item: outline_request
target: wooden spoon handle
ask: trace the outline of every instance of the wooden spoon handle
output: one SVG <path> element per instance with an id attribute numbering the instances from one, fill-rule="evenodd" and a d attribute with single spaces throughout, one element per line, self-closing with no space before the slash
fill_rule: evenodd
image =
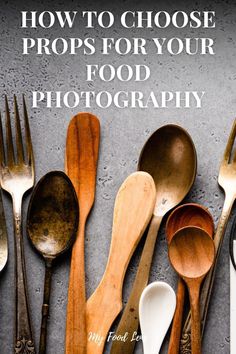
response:
<path id="1" fill-rule="evenodd" d="M 182 279 L 180 278 L 179 277 L 177 292 L 177 297 L 176 308 L 173 320 L 170 339 L 169 343 L 168 354 L 179 354 L 180 341 L 181 335 L 182 326 L 183 314 L 184 307 L 185 293 L 185 285 Z"/>
<path id="2" fill-rule="evenodd" d="M 196 283 L 192 282 L 191 286 L 189 288 L 190 301 L 191 311 L 191 353 L 194 354 L 201 354 L 201 323 L 200 314 L 199 301 L 200 287 L 200 283 L 196 282 Z"/>
<path id="3" fill-rule="evenodd" d="M 125 308 L 117 329 L 116 335 L 125 335 L 126 332 L 128 332 L 128 338 L 126 342 L 118 341 L 113 342 L 110 354 L 129 354 L 133 353 L 135 345 L 135 341 L 131 341 L 133 335 L 135 335 L 138 329 L 139 321 L 139 300 L 142 292 L 148 282 L 152 258 L 155 246 L 157 234 L 161 223 L 162 217 L 153 216 L 143 250 L 137 272 L 135 279 L 127 304 Z"/>
<path id="4" fill-rule="evenodd" d="M 98 287 L 87 303 L 87 332 L 88 336 L 87 349 L 87 354 L 97 354 L 102 353 L 108 332 L 110 327 L 122 308 L 122 291 L 124 276 L 131 257 L 152 215 L 156 197 L 156 191 L 154 182 L 151 176 L 145 172 L 136 172 L 129 176 L 122 185 L 117 195 L 115 203 L 113 225 L 112 238 L 108 261 L 104 275 Z"/>

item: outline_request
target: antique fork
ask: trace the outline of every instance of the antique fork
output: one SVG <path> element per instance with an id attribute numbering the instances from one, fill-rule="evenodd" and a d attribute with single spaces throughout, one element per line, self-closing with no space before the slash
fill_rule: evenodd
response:
<path id="1" fill-rule="evenodd" d="M 212 290 L 216 271 L 217 261 L 219 257 L 220 251 L 223 241 L 225 231 L 227 224 L 236 196 L 236 151 L 233 151 L 234 144 L 236 133 L 236 120 L 235 118 L 232 128 L 226 147 L 220 167 L 218 182 L 224 191 L 225 193 L 225 199 L 224 204 L 215 235 L 214 240 L 216 251 L 216 256 L 215 263 L 212 269 L 205 279 L 201 294 L 200 302 L 202 326 L 202 335 L 203 333 L 205 324 Z M 180 350 L 180 354 L 191 354 L 191 319 L 189 314 L 188 316 L 183 329 Z"/>
<path id="2" fill-rule="evenodd" d="M 28 118 L 24 96 L 23 97 L 24 122 L 25 130 L 25 153 L 22 136 L 20 120 L 16 96 L 14 96 L 14 108 L 16 139 L 15 138 L 16 145 L 15 154 L 14 150 L 9 107 L 7 98 L 5 95 L 6 123 L 6 147 L 4 148 L 3 132 L 1 118 L 0 121 L 0 166 L 0 179 L 1 187 L 11 195 L 13 206 L 14 227 L 15 241 L 15 251 L 16 263 L 15 267 L 16 277 L 16 310 L 15 353 L 20 354 L 35 354 L 35 350 L 30 323 L 29 311 L 27 301 L 25 265 L 23 246 L 21 214 L 22 201 L 24 193 L 34 186 L 34 162 L 31 138 Z"/>

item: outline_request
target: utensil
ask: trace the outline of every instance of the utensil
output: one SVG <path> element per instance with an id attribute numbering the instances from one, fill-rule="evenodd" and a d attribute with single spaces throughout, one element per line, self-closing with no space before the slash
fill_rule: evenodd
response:
<path id="1" fill-rule="evenodd" d="M 7 238 L 8 240 L 7 233 L 6 222 L 4 212 L 1 191 L 0 193 L 0 272 L 3 270 L 7 262 L 8 256 L 8 245 Z M 0 149 L 2 149 L 2 145 L 1 144 Z M 1 155 L 2 153 L 2 152 L 0 153 Z"/>
<path id="2" fill-rule="evenodd" d="M 87 350 L 87 354 L 102 354 L 106 338 L 110 327 L 122 308 L 122 292 L 123 282 L 126 270 L 132 255 L 152 215 L 155 202 L 156 191 L 154 182 L 151 176 L 144 172 L 137 172 L 130 175 L 123 183 L 119 190 L 115 201 L 113 223 L 111 245 L 107 265 L 102 279 L 99 285 L 87 303 L 87 331 L 88 335 Z"/>
<path id="3" fill-rule="evenodd" d="M 195 179 L 197 159 L 193 141 L 187 132 L 179 126 L 170 124 L 162 127 L 152 134 L 144 146 L 139 159 L 138 169 L 150 173 L 154 179 L 157 191 L 156 198 L 156 204 L 146 240 L 141 257 L 134 283 L 126 306 L 123 313 L 115 335 L 124 335 L 127 331 L 132 338 L 132 334 L 138 330 L 138 305 L 141 294 L 147 284 L 158 231 L 162 220 L 166 213 L 180 203 L 187 194 L 191 187 Z M 135 346 L 135 341 L 126 340 L 126 342 L 114 341 L 111 350 L 111 354 L 132 354 Z"/>
<path id="4" fill-rule="evenodd" d="M 66 152 L 65 171 L 70 178 L 73 184 L 79 201 L 80 211 L 79 226 L 76 241 L 73 247 L 72 253 L 69 283 L 67 313 L 65 350 L 65 354 L 86 354 L 86 344 L 87 340 L 86 329 L 86 303 L 85 280 L 84 248 L 85 228 L 87 219 L 94 202 L 96 182 L 96 171 L 98 159 L 98 155 L 100 135 L 100 124 L 97 117 L 89 113 L 80 113 L 73 118 L 70 123 L 67 131 Z"/>
<path id="5" fill-rule="evenodd" d="M 199 303 L 200 286 L 206 274 L 208 273 L 214 262 L 215 252 L 214 242 L 207 232 L 199 228 L 190 226 L 183 228 L 176 232 L 171 241 L 169 247 L 169 258 L 172 266 L 185 282 L 188 288 L 190 300 L 192 322 L 191 320 L 191 349 L 192 354 L 201 354 L 201 332 L 200 328 L 201 324 L 200 316 Z"/>
<path id="6" fill-rule="evenodd" d="M 236 351 L 236 340 L 235 335 L 236 317 L 236 300 L 235 302 L 236 296 L 236 272 L 231 260 L 230 261 L 230 353 L 235 353 Z M 233 241 L 233 245 L 234 259 L 236 256 L 236 240 Z"/>
<path id="7" fill-rule="evenodd" d="M 235 261 L 236 257 L 236 239 L 235 241 L 236 233 L 236 218 L 234 218 L 233 226 L 232 226 L 231 230 L 229 250 L 230 250 L 230 353 L 235 353 L 236 351 L 236 340 L 234 332 L 235 332 L 236 320 L 236 300 L 235 302 L 236 296 L 236 265 Z"/>
<path id="8" fill-rule="evenodd" d="M 16 285 L 15 289 L 16 293 L 16 320 L 15 343 L 15 353 L 25 354 L 29 352 L 34 354 L 35 351 L 30 322 L 30 318 L 27 297 L 27 290 L 25 266 L 22 233 L 22 218 L 21 211 L 23 195 L 34 186 L 34 162 L 32 145 L 28 118 L 24 96 L 23 97 L 24 122 L 25 130 L 25 137 L 23 142 L 18 107 L 16 97 L 14 95 L 14 110 L 16 133 L 16 154 L 14 154 L 13 142 L 10 115 L 7 97 L 5 95 L 6 123 L 6 148 L 4 148 L 4 143 L 1 119 L 0 122 L 0 144 L 2 147 L 0 153 L 0 162 L 1 166 L 0 173 L 0 179 L 1 187 L 11 195 L 13 207 L 14 230 L 15 238 L 15 251 L 16 263 L 15 267 L 16 275 Z M 24 144 L 26 148 L 26 153 L 24 153 Z"/>
<path id="9" fill-rule="evenodd" d="M 38 183 L 32 194 L 29 206 L 27 218 L 27 229 L 28 235 L 33 245 L 36 249 L 44 258 L 46 267 L 44 289 L 44 298 L 42 308 L 41 333 L 40 337 L 39 354 L 46 354 L 47 321 L 49 313 L 49 307 L 51 287 L 52 266 L 55 259 L 71 247 L 75 237 L 78 226 L 78 203 L 74 188 L 69 178 L 62 171 L 54 171 L 46 174 Z"/>
<path id="10" fill-rule="evenodd" d="M 236 272 L 236 265 L 234 253 L 234 241 L 236 241 L 236 218 L 235 216 L 232 226 L 230 236 L 229 249 L 230 259 L 233 266 Z"/>
<path id="11" fill-rule="evenodd" d="M 168 218 L 166 223 L 166 227 L 165 231 L 168 244 L 169 244 L 172 238 L 177 231 L 182 228 L 186 226 L 194 226 L 199 227 L 203 229 L 212 237 L 214 232 L 214 222 L 213 218 L 208 209 L 201 205 L 196 203 L 187 203 L 179 206 L 172 211 Z"/>
<path id="12" fill-rule="evenodd" d="M 205 280 L 201 291 L 200 304 L 202 327 L 202 335 L 204 330 L 207 314 L 215 276 L 216 268 L 222 244 L 225 231 L 228 221 L 236 196 L 236 162 L 235 153 L 233 153 L 233 149 L 236 132 L 236 119 L 234 121 L 231 132 L 227 143 L 222 162 L 221 162 L 218 180 L 219 185 L 221 186 L 225 193 L 225 200 L 221 215 L 219 220 L 214 238 L 216 252 L 215 263 Z M 190 314 L 189 314 L 183 327 L 180 350 L 181 354 L 191 354 L 191 323 Z"/>
<path id="13" fill-rule="evenodd" d="M 172 212 L 168 218 L 166 225 L 166 236 L 168 244 L 170 243 L 173 236 L 178 230 L 184 227 L 189 226 L 196 226 L 201 228 L 207 232 L 213 238 L 214 228 L 214 222 L 212 217 L 208 210 L 201 205 L 194 203 L 189 203 L 187 204 L 181 205 L 172 211 Z M 171 330 L 171 334 L 169 343 L 168 354 L 179 354 L 179 347 L 181 335 L 183 314 L 184 307 L 185 291 L 185 287 L 182 278 L 179 278 L 177 290 L 177 303 L 173 321 Z"/>
<path id="14" fill-rule="evenodd" d="M 172 321 L 176 305 L 176 296 L 174 291 L 171 286 L 164 282 L 157 281 L 150 284 L 146 287 L 142 293 L 139 304 L 139 314 L 143 345 L 144 350 L 144 354 L 157 354 L 160 352 L 161 346 L 171 322 Z"/>

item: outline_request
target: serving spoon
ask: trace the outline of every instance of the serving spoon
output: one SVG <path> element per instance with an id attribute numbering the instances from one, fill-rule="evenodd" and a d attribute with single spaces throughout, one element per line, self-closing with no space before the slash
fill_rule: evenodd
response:
<path id="1" fill-rule="evenodd" d="M 139 306 L 139 314 L 143 345 L 144 350 L 144 354 L 158 354 L 161 348 L 162 343 L 164 339 L 173 317 L 176 305 L 176 296 L 174 291 L 171 286 L 164 282 L 159 281 L 149 284 L 143 291 L 140 299 Z"/>
<path id="2" fill-rule="evenodd" d="M 48 173 L 40 180 L 35 188 L 31 197 L 27 217 L 27 232 L 30 240 L 35 248 L 43 257 L 45 261 L 46 270 L 45 274 L 44 297 L 42 308 L 42 315 L 39 354 L 46 353 L 47 320 L 49 312 L 49 304 L 51 284 L 52 268 L 52 264 L 55 259 L 71 247 L 76 235 L 78 224 L 78 203 L 74 188 L 70 180 L 67 175 L 60 171 L 54 171 Z"/>
<path id="3" fill-rule="evenodd" d="M 195 179 L 197 162 L 195 147 L 189 134 L 180 126 L 170 124 L 162 127 L 153 133 L 144 146 L 139 159 L 138 169 L 149 173 L 153 177 L 156 187 L 156 203 L 145 244 L 142 253 L 134 283 L 126 306 L 118 326 L 116 334 L 118 336 L 128 332 L 132 338 L 133 333 L 137 331 L 139 322 L 138 309 L 139 300 L 142 292 L 148 282 L 152 259 L 155 247 L 156 240 L 162 219 L 166 214 L 169 211 L 181 202 L 187 194 L 192 186 Z M 135 341 L 126 340 L 126 342 L 114 341 L 111 350 L 111 354 L 132 354 L 135 346 Z"/>
<path id="4" fill-rule="evenodd" d="M 187 203 L 180 206 L 173 210 L 169 216 L 166 225 L 166 238 L 169 245 L 172 239 L 172 238 L 177 231 L 182 228 L 188 226 L 196 226 L 201 228 L 207 232 L 213 238 L 214 228 L 214 222 L 212 216 L 206 208 L 199 204 L 193 203 Z M 180 341 L 181 335 L 183 314 L 185 295 L 185 287 L 182 278 L 179 278 L 177 290 L 177 303 L 172 326 L 168 350 L 168 354 L 179 354 Z"/>
<path id="5" fill-rule="evenodd" d="M 176 232 L 171 241 L 169 247 L 169 258 L 172 266 L 182 278 L 188 287 L 191 310 L 191 342 L 192 354 L 201 354 L 201 325 L 199 303 L 200 288 L 202 281 L 213 265 L 215 257 L 215 248 L 213 239 L 211 238 L 209 234 L 200 228 L 190 226 L 192 227 L 185 227 Z"/>

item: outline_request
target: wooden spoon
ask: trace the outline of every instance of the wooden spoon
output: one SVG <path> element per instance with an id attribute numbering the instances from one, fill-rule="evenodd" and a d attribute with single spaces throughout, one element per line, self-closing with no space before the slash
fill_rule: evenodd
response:
<path id="1" fill-rule="evenodd" d="M 200 328 L 201 324 L 199 306 L 200 287 L 204 278 L 211 268 L 214 262 L 215 254 L 215 249 L 214 242 L 207 232 L 197 227 L 191 227 L 193 226 L 183 228 L 176 232 L 171 241 L 169 247 L 169 258 L 172 265 L 176 272 L 180 275 L 187 285 L 189 292 L 191 311 L 191 327 L 192 331 L 191 336 L 191 342 L 192 354 L 201 354 L 201 332 Z"/>
<path id="2" fill-rule="evenodd" d="M 65 168 L 66 172 L 72 181 L 76 191 L 80 208 L 80 216 L 76 242 L 73 247 L 69 283 L 66 329 L 65 354 L 86 354 L 86 303 L 85 280 L 84 244 L 85 224 L 93 204 L 95 196 L 96 174 L 100 134 L 100 124 L 98 118 L 89 113 L 80 113 L 73 118 L 69 125 L 67 135 Z"/>
<path id="3" fill-rule="evenodd" d="M 131 257 L 152 215 L 155 202 L 156 191 L 154 182 L 151 176 L 144 172 L 137 172 L 130 175 L 124 182 L 119 190 L 115 201 L 112 234 L 112 238 L 108 260 L 104 275 L 97 289 L 90 298 L 87 303 L 87 329 L 88 333 L 87 354 L 102 354 L 108 332 L 113 322 L 122 308 L 122 291 L 124 276 Z"/>
<path id="4" fill-rule="evenodd" d="M 127 331 L 129 334 L 129 338 L 126 342 L 114 341 L 111 350 L 111 354 L 132 354 L 135 346 L 135 341 L 129 340 L 137 330 L 139 321 L 138 308 L 139 300 L 142 292 L 148 282 L 152 259 L 155 247 L 156 240 L 161 221 L 166 213 L 180 203 L 189 191 L 195 179 L 197 161 L 195 148 L 192 140 L 188 133 L 182 128 L 176 125 L 165 125 L 156 131 L 148 140 L 144 146 L 139 159 L 139 169 L 147 172 L 151 174 L 155 182 L 157 191 L 156 198 L 156 204 L 141 258 L 134 283 L 126 306 L 117 329 L 116 335 L 124 335 Z"/>
<path id="5" fill-rule="evenodd" d="M 75 239 L 78 223 L 78 201 L 72 184 L 67 175 L 60 171 L 54 171 L 48 173 L 40 180 L 35 188 L 31 197 L 27 217 L 27 231 L 29 238 L 36 249 L 44 258 L 46 267 L 44 291 L 44 299 L 42 309 L 42 315 L 39 354 L 46 354 L 46 348 L 47 322 L 49 311 L 49 303 L 51 286 L 52 264 L 55 259 L 70 248 Z"/>
<path id="6" fill-rule="evenodd" d="M 208 210 L 204 207 L 198 204 L 193 203 L 189 203 L 180 206 L 173 211 L 168 218 L 166 225 L 166 236 L 168 244 L 170 243 L 172 238 L 177 231 L 182 228 L 188 226 L 195 226 L 199 227 L 208 233 L 212 238 L 214 231 L 214 222 L 212 217 Z M 177 303 L 174 317 L 172 325 L 171 334 L 169 343 L 168 354 L 179 354 L 179 348 L 181 335 L 184 304 L 185 294 L 185 287 L 182 278 L 179 278 L 177 292 Z"/>
<path id="7" fill-rule="evenodd" d="M 187 203 L 181 205 L 173 210 L 169 216 L 167 220 L 165 229 L 167 242 L 169 244 L 172 238 L 177 231 L 182 228 L 188 226 L 195 226 L 201 228 L 207 232 L 213 238 L 214 228 L 214 222 L 213 218 L 208 209 L 201 205 L 196 203 Z"/>

